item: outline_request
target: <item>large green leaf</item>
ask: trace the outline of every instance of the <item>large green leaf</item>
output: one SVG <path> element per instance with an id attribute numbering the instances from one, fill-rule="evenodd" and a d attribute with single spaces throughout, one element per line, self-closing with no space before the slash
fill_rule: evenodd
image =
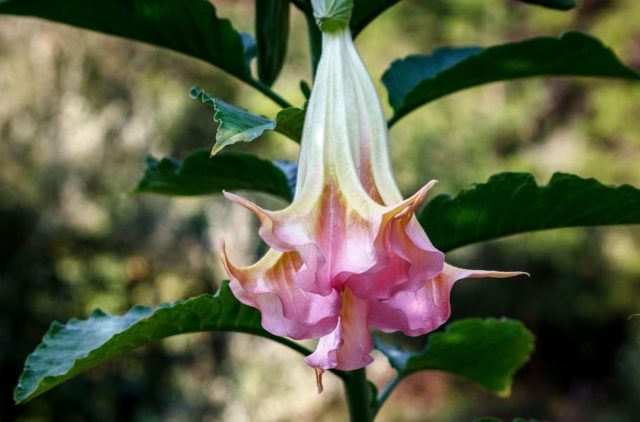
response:
<path id="1" fill-rule="evenodd" d="M 472 87 L 493 82 L 545 75 L 603 77 L 640 80 L 640 75 L 623 64 L 612 51 L 595 38 L 579 32 L 568 32 L 558 38 L 543 37 L 486 48 L 469 47 L 461 48 L 442 48 L 435 51 L 430 55 L 416 55 L 394 62 L 384 74 L 382 80 L 388 91 L 390 104 L 395 111 L 390 124 L 424 104 L 449 94 Z"/>
<path id="2" fill-rule="evenodd" d="M 509 394 L 514 373 L 528 361 L 534 347 L 534 337 L 519 321 L 504 319 L 466 319 L 450 323 L 444 332 L 430 333 L 426 348 L 420 352 L 405 351 L 380 341 L 376 341 L 376 347 L 384 353 L 401 377 L 423 370 L 440 370 L 455 374 L 478 383 L 490 391 L 503 396 Z"/>
<path id="3" fill-rule="evenodd" d="M 255 0 L 255 20 L 256 36 L 258 55 L 258 76 L 261 81 L 270 86 L 277 78 L 284 64 L 286 56 L 289 34 L 289 27 L 290 5 L 288 0 Z"/>
<path id="4" fill-rule="evenodd" d="M 400 2 L 400 0 L 354 0 L 354 7 L 350 25 L 352 32 L 354 36 L 358 34 L 372 21 L 389 8 Z M 524 2 L 539 5 L 550 8 L 562 10 L 568 10 L 577 6 L 580 0 L 518 0 Z"/>
<path id="5" fill-rule="evenodd" d="M 235 298 L 225 282 L 216 295 L 206 294 L 183 301 L 162 305 L 152 308 L 140 306 L 134 307 L 122 316 L 111 316 L 99 310 L 93 312 L 87 320 L 72 320 L 65 324 L 54 322 L 35 351 L 27 358 L 24 369 L 14 393 L 14 398 L 17 403 L 24 403 L 65 381 L 98 364 L 155 341 L 174 335 L 206 331 L 224 331 L 243 332 L 268 338 L 284 344 L 306 355 L 308 350 L 286 339 L 273 336 L 262 329 L 258 310 L 241 304 Z"/>
<path id="6" fill-rule="evenodd" d="M 223 190 L 248 190 L 271 194 L 282 198 L 288 201 L 292 199 L 292 184 L 295 184 L 295 167 L 286 162 L 272 162 L 262 159 L 250 154 L 225 152 L 210 158 L 208 150 L 199 150 L 188 155 L 182 163 L 170 158 L 157 159 L 152 157 L 147 158 L 146 166 L 141 179 L 134 190 L 134 193 L 151 193 L 178 196 L 184 196 L 203 195 L 219 193 Z"/>
<path id="7" fill-rule="evenodd" d="M 38 17 L 100 32 L 132 39 L 167 48 L 204 60 L 234 75 L 247 79 L 250 72 L 245 62 L 243 42 L 228 20 L 217 18 L 214 6 L 207 0 L 103 0 L 96 1 L 77 0 L 0 0 L 0 13 Z"/>
<path id="8" fill-rule="evenodd" d="M 300 142 L 305 114 L 305 110 L 294 107 L 285 108 L 277 114 L 275 121 L 265 117 L 253 114 L 246 110 L 231 104 L 229 104 L 218 98 L 210 95 L 198 87 L 194 87 L 189 95 L 193 98 L 214 108 L 213 120 L 218 124 L 215 143 L 210 155 L 215 155 L 224 148 L 238 142 L 250 142 L 258 138 L 266 131 L 274 130 L 290 138 L 296 142 Z"/>
<path id="9" fill-rule="evenodd" d="M 559 173 L 554 174 L 547 186 L 538 186 L 533 176 L 525 173 L 502 173 L 491 177 L 486 183 L 478 184 L 460 192 L 455 198 L 445 195 L 439 195 L 432 200 L 418 213 L 418 217 L 433 243 L 441 250 L 446 251 L 474 243 L 530 231 L 568 227 L 628 224 L 640 224 L 640 190 L 628 185 L 616 186 L 606 186 L 594 179 L 584 179 L 574 175 Z"/>

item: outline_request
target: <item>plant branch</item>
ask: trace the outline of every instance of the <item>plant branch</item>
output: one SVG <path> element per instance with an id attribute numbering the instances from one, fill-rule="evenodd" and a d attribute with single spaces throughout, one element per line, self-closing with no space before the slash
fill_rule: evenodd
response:
<path id="1" fill-rule="evenodd" d="M 378 396 L 374 407 L 372 411 L 372 416 L 375 417 L 378 413 L 383 405 L 390 396 L 395 389 L 399 383 L 403 378 L 403 377 L 400 373 L 393 378 L 384 386 L 382 390 Z"/>
<path id="2" fill-rule="evenodd" d="M 312 9 L 307 9 L 305 12 L 310 51 L 312 72 L 312 76 L 315 78 L 316 71 L 320 58 L 322 50 L 322 34 L 317 25 Z"/>
<path id="3" fill-rule="evenodd" d="M 292 104 L 275 92 L 265 84 L 251 77 L 247 77 L 242 79 L 244 82 L 260 91 L 266 96 L 282 107 L 285 108 L 292 107 Z"/>

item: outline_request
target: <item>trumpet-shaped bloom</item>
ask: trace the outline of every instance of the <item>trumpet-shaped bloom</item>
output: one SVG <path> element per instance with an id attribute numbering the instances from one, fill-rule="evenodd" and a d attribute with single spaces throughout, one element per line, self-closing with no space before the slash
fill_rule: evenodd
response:
<path id="1" fill-rule="evenodd" d="M 403 200 L 392 175 L 385 119 L 373 84 L 355 48 L 349 30 L 323 35 L 323 51 L 307 111 L 301 148 L 297 185 L 293 203 L 279 211 L 266 210 L 237 195 L 225 193 L 226 197 L 253 211 L 261 222 L 259 234 L 271 248 L 262 259 L 249 267 L 238 267 L 231 262 L 222 247 L 223 262 L 230 278 L 230 286 L 238 300 L 261 311 L 263 327 L 272 334 L 297 339 L 319 338 L 316 351 L 305 359 L 309 365 L 321 371 L 326 369 L 355 370 L 371 363 L 372 338 L 370 328 L 386 332 L 400 331 L 413 337 L 427 333 L 442 325 L 450 315 L 449 293 L 457 280 L 470 277 L 509 277 L 520 273 L 489 272 L 459 269 L 445 264 L 444 254 L 434 247 L 413 214 L 436 181 L 430 182 L 410 198 Z"/>

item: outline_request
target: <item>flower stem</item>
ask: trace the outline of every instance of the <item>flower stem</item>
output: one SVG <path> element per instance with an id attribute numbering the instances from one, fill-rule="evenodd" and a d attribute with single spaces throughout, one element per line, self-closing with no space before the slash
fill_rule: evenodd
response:
<path id="1" fill-rule="evenodd" d="M 371 422 L 373 419 L 371 408 L 371 390 L 366 375 L 365 368 L 348 372 L 344 383 L 350 419 L 353 422 Z"/>
<path id="2" fill-rule="evenodd" d="M 322 34 L 318 27 L 310 4 L 307 3 L 307 7 L 304 12 L 306 20 L 309 43 L 309 48 L 311 60 L 312 76 L 315 78 L 316 71 L 322 51 Z"/>

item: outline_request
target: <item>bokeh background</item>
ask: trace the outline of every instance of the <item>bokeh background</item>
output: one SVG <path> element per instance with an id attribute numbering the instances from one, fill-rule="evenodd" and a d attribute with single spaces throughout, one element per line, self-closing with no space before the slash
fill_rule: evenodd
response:
<path id="1" fill-rule="evenodd" d="M 96 307 L 118 314 L 139 303 L 151 306 L 214 290 L 224 277 L 214 245 L 218 237 L 227 236 L 237 259 L 248 263 L 257 256 L 256 221 L 242 210 L 214 197 L 180 199 L 130 195 L 148 154 L 181 158 L 191 149 L 211 146 L 215 132 L 211 110 L 187 97 L 190 86 L 198 84 L 223 99 L 269 116 L 278 110 L 265 98 L 208 65 L 165 50 L 34 19 L 0 17 L 0 420 L 38 421 L 250 421 L 343 420 L 347 417 L 340 384 L 329 375 L 324 394 L 316 395 L 312 372 L 294 352 L 260 338 L 214 333 L 176 337 L 139 350 L 94 369 L 26 405 L 14 407 L 11 395 L 25 358 L 35 347 L 51 321 L 85 316 Z M 636 226 L 561 230 L 525 235 L 454 251 L 449 260 L 472 267 L 530 271 L 531 279 L 467 281 L 453 289 L 453 318 L 503 316 L 522 319 L 537 336 L 537 351 L 528 365 L 517 376 L 511 398 L 498 399 L 466 382 L 432 371 L 411 376 L 395 393 L 379 417 L 381 421 L 468 421 L 480 416 L 527 417 L 553 421 L 637 421 L 640 414 L 640 320 L 627 317 L 640 310 L 640 231 Z M 640 85 L 604 80 L 555 78 L 518 81 L 465 91 L 433 103 L 408 116 L 391 131 L 393 157 L 398 181 L 406 194 L 433 177 L 441 181 L 436 191 L 451 193 L 501 171 L 530 171 L 544 184 L 555 170 L 569 172 L 612 184 L 640 182 Z M 581 29 L 599 37 L 636 69 L 640 69 L 640 2 L 633 0 L 587 0 L 573 12 L 557 12 L 506 0 L 405 0 L 367 28 L 356 42 L 376 81 L 395 58 L 448 45 L 488 45 L 540 35 L 557 35 L 567 29 Z M 294 12 L 288 63 L 276 87 L 297 105 L 303 102 L 298 80 L 310 80 L 303 18 Z M 253 2 L 248 0 L 214 0 L 221 16 L 232 18 L 237 29 L 253 32 Z M 274 134 L 241 148 L 268 158 L 296 158 L 296 146 Z M 367 372 L 380 385 L 393 374 L 381 356 Z M 263 196 L 256 199 L 276 209 L 284 205 Z"/>

